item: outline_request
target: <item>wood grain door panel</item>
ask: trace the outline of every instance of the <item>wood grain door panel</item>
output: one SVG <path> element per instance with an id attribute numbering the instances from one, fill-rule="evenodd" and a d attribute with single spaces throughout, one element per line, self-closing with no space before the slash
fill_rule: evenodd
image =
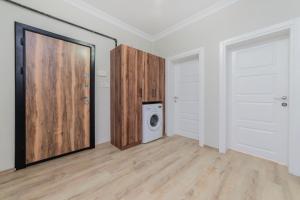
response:
<path id="1" fill-rule="evenodd" d="M 111 131 L 111 143 L 117 147 L 121 147 L 121 139 L 122 141 L 121 134 L 122 128 L 121 126 L 122 122 L 122 118 L 121 111 L 122 113 L 121 94 L 121 62 L 122 64 L 121 55 L 121 48 L 119 47 L 114 49 L 113 49 L 110 54 L 110 63 L 111 67 L 110 76 L 110 113 L 111 121 L 110 119 Z"/>
<path id="2" fill-rule="evenodd" d="M 158 94 L 157 94 L 158 96 L 158 100 L 164 102 L 165 100 L 165 59 L 161 58 L 159 58 L 159 65 L 158 82 L 159 82 L 157 87 L 158 89 Z"/>
<path id="3" fill-rule="evenodd" d="M 147 60 L 146 64 L 144 68 L 144 90 L 143 101 L 145 102 L 149 102 L 164 101 L 164 79 L 165 61 L 164 59 L 151 54 L 147 54 Z"/>
<path id="4" fill-rule="evenodd" d="M 138 64 L 138 60 L 139 56 L 138 50 L 124 46 L 122 50 L 122 55 L 124 59 L 123 64 L 121 68 L 122 72 L 122 98 L 122 115 L 123 120 L 122 129 L 125 134 L 122 134 L 122 147 L 129 146 L 139 143 L 140 139 L 141 129 L 141 95 L 140 91 L 141 87 L 142 73 L 140 66 Z"/>
<path id="5" fill-rule="evenodd" d="M 111 143 L 122 150 L 141 143 L 142 131 L 142 106 L 143 72 L 145 60 L 145 53 L 136 49 L 123 45 L 111 50 Z"/>
<path id="6" fill-rule="evenodd" d="M 156 86 L 157 73 L 159 62 L 159 61 L 157 57 L 153 55 L 149 54 L 147 54 L 147 60 L 144 73 L 145 73 L 144 78 L 144 93 L 143 100 L 147 102 L 155 101 L 156 99 L 156 90 L 155 92 Z"/>
<path id="7" fill-rule="evenodd" d="M 90 92 L 90 81 L 91 51 L 89 47 L 57 39 L 33 32 L 25 31 L 26 68 L 26 162 L 27 164 L 86 148 L 90 146 L 90 108 L 89 104 Z"/>

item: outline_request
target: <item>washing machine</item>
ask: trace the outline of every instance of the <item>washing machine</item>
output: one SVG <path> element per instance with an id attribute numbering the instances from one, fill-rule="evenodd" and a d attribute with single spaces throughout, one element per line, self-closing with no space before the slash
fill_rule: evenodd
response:
<path id="1" fill-rule="evenodd" d="M 157 104 L 143 104 L 143 116 L 142 114 L 143 120 L 143 130 L 142 143 L 147 143 L 158 139 L 162 137 L 163 135 L 163 122 L 164 124 L 163 117 L 163 105 L 159 103 Z"/>

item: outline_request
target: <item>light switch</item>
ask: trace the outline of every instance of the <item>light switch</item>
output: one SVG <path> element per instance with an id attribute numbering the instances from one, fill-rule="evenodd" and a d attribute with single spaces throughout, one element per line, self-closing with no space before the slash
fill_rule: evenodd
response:
<path id="1" fill-rule="evenodd" d="M 110 82 L 109 81 L 105 81 L 104 83 L 104 87 L 107 88 L 111 87 L 110 86 Z"/>
<path id="2" fill-rule="evenodd" d="M 107 77 L 107 72 L 103 70 L 98 70 L 96 74 L 97 76 L 102 77 Z"/>
<path id="3" fill-rule="evenodd" d="M 98 85 L 102 88 L 109 88 L 110 87 L 110 83 L 109 80 L 102 80 L 101 82 L 100 80 L 100 85 Z"/>

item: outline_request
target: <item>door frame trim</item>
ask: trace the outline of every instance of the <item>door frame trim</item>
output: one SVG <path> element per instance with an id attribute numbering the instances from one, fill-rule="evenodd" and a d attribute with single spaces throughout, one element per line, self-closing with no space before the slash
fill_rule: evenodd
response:
<path id="1" fill-rule="evenodd" d="M 300 106 L 296 104 L 300 99 L 300 93 L 296 86 L 300 84 L 300 81 L 296 78 L 300 76 L 300 68 L 299 70 L 300 59 L 295 55 L 300 53 L 300 18 L 298 19 L 292 20 L 249 33 L 227 40 L 221 42 L 219 48 L 219 98 L 219 153 L 226 153 L 229 147 L 228 140 L 229 117 L 228 99 L 229 96 L 228 91 L 229 87 L 228 80 L 228 72 L 230 65 L 229 66 L 227 55 L 231 46 L 257 39 L 266 37 L 283 32 L 287 32 L 289 36 L 289 86 L 289 121 L 288 125 L 289 129 L 288 136 L 288 144 L 287 149 L 288 153 L 287 160 L 289 171 L 292 174 L 300 176 L 300 159 L 297 152 L 300 152 L 300 145 L 294 141 L 300 141 L 300 127 L 298 122 L 297 122 L 300 116 Z"/>
<path id="2" fill-rule="evenodd" d="M 173 100 L 174 92 L 174 84 L 175 76 L 174 63 L 178 60 L 193 56 L 197 56 L 199 61 L 200 81 L 200 94 L 199 92 L 200 106 L 199 111 L 200 115 L 199 128 L 200 126 L 199 140 L 199 144 L 202 148 L 205 144 L 205 51 L 204 47 L 200 47 L 200 48 L 192 50 L 170 57 L 166 59 L 166 115 L 166 132 L 167 136 L 171 136 L 175 135 L 174 118 L 175 108 Z"/>
<path id="3" fill-rule="evenodd" d="M 32 165 L 53 159 L 66 155 L 89 149 L 95 148 L 95 85 L 95 45 L 94 45 L 74 39 L 70 38 L 50 32 L 17 22 L 15 22 L 15 168 L 18 170 L 26 167 Z M 91 62 L 90 73 L 90 147 L 78 150 L 61 155 L 56 156 L 32 163 L 26 165 L 26 122 L 25 124 L 26 116 L 26 98 L 26 93 L 25 80 L 26 82 L 25 72 L 26 68 L 25 63 L 25 31 L 29 31 L 50 37 L 72 43 L 88 47 L 91 49 L 90 62 Z"/>

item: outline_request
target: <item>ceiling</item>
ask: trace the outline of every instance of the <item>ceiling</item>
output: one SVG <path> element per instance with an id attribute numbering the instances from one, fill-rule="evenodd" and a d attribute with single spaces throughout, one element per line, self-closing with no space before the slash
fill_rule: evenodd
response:
<path id="1" fill-rule="evenodd" d="M 127 28 L 144 37 L 150 40 L 158 39 L 174 31 L 187 24 L 198 20 L 231 4 L 239 0 L 64 0 L 71 4 L 86 11 L 90 11 L 93 14 L 106 19 Z"/>

